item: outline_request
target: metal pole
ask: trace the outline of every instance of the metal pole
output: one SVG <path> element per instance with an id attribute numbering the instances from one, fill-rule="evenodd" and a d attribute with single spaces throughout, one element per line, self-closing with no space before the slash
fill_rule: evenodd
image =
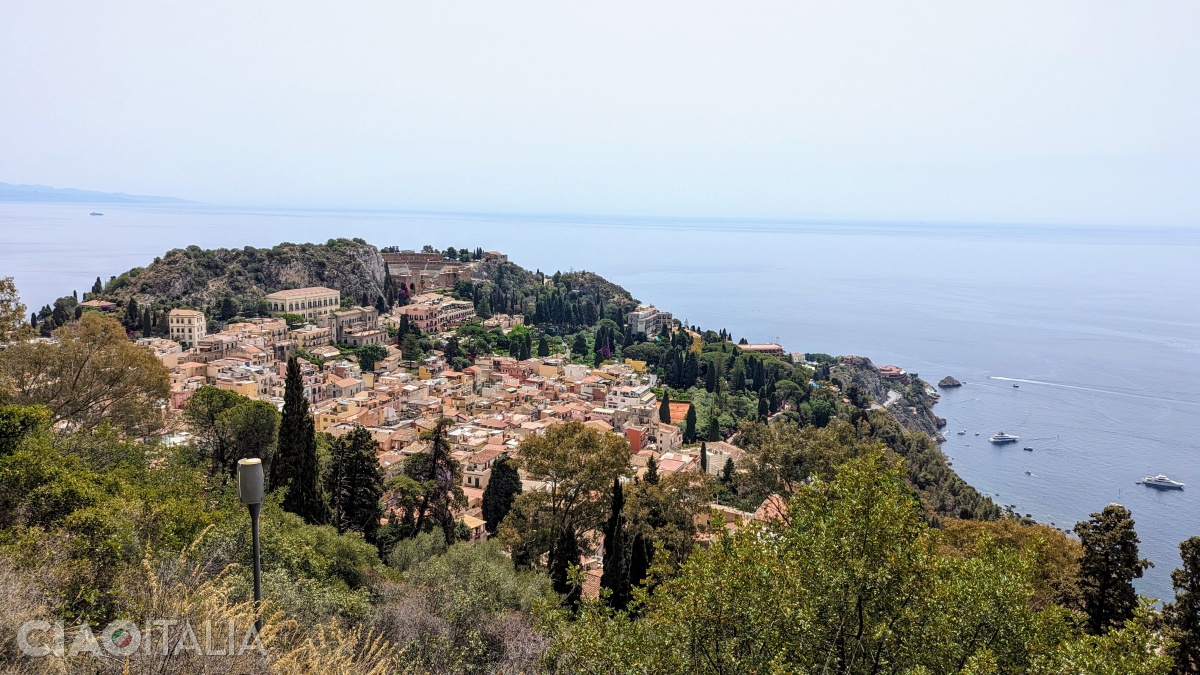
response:
<path id="1" fill-rule="evenodd" d="M 255 605 L 256 622 L 255 620 L 256 633 L 261 633 L 263 625 L 262 612 L 261 577 L 261 559 L 259 525 L 259 519 L 261 504 L 256 503 L 248 505 L 252 523 L 253 571 L 253 594 Z"/>

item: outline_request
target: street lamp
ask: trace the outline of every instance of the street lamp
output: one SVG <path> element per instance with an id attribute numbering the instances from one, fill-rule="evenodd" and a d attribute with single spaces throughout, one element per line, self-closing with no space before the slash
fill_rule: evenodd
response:
<path id="1" fill-rule="evenodd" d="M 251 518 L 253 555 L 253 592 L 256 616 L 255 624 L 256 632 L 261 633 L 262 627 L 261 604 L 261 557 L 260 550 L 259 517 L 264 494 L 264 480 L 262 464 L 258 457 L 238 460 L 237 481 L 240 501 L 248 507 Z"/>

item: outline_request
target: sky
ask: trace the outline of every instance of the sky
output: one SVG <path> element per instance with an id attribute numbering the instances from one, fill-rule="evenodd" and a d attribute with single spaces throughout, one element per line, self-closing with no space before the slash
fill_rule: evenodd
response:
<path id="1" fill-rule="evenodd" d="M 0 181 L 176 197 L 227 205 L 755 218 L 1146 224 L 1200 224 L 1200 2 L 1013 1 L 805 2 L 410 2 L 399 0 L 340 2 L 153 2 L 6 2 L 0 21 Z"/>

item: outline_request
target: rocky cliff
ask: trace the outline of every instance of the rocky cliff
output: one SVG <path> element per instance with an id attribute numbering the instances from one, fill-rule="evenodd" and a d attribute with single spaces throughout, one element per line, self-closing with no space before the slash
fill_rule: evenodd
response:
<path id="1" fill-rule="evenodd" d="M 939 443 L 945 440 L 939 429 L 945 425 L 945 420 L 935 415 L 932 409 L 939 397 L 929 385 L 914 374 L 908 374 L 902 379 L 884 379 L 875 365 L 868 358 L 855 356 L 842 357 L 830 372 L 831 378 L 841 383 L 844 392 L 855 385 L 878 405 L 890 412 L 905 429 L 924 433 Z"/>
<path id="2" fill-rule="evenodd" d="M 265 295 L 278 290 L 310 286 L 325 286 L 362 301 L 365 295 L 368 303 L 383 293 L 385 269 L 379 250 L 361 240 L 332 239 L 324 244 L 300 244 L 284 243 L 271 248 L 214 249 L 208 250 L 194 246 L 170 251 L 145 268 L 136 268 L 108 281 L 101 297 L 124 303 L 134 297 L 140 305 L 169 305 L 212 309 L 228 297 L 238 309 L 252 310 Z"/>

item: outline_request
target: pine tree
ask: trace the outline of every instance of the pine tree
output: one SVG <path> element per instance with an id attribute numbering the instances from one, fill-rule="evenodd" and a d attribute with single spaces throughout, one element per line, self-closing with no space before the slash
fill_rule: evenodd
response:
<path id="1" fill-rule="evenodd" d="M 287 492 L 282 505 L 285 510 L 296 514 L 313 524 L 325 524 L 329 518 L 329 509 L 320 485 L 314 424 L 304 392 L 299 363 L 294 356 L 288 359 L 283 409 L 276 457 L 271 466 L 270 486 L 272 490 L 286 488 Z"/>
<path id="2" fill-rule="evenodd" d="M 435 527 L 441 528 L 447 545 L 455 541 L 455 523 L 452 511 L 453 504 L 462 500 L 461 479 L 461 467 L 451 454 L 451 449 L 446 434 L 453 425 L 452 418 L 440 418 L 432 430 L 422 435 L 422 439 L 429 443 L 430 449 L 427 453 L 422 453 L 405 462 L 404 473 L 425 486 L 419 502 L 415 524 L 415 533 Z"/>
<path id="3" fill-rule="evenodd" d="M 614 479 L 610 517 L 604 527 L 603 571 L 599 585 L 612 591 L 606 603 L 614 609 L 625 610 L 631 598 L 631 586 L 629 574 L 627 545 L 626 538 L 626 519 L 623 513 L 624 499 L 620 477 Z"/>
<path id="4" fill-rule="evenodd" d="M 665 389 L 663 395 L 659 409 L 659 416 L 660 422 L 667 424 L 671 424 L 670 403 L 669 394 Z"/>
<path id="5" fill-rule="evenodd" d="M 1175 672 L 1181 675 L 1200 672 L 1200 537 L 1194 536 L 1179 544 L 1183 567 L 1172 571 L 1171 578 L 1175 594 L 1175 601 L 1164 606 L 1162 613 L 1165 636 L 1175 642 L 1176 646 L 1167 652 L 1175 660 Z"/>
<path id="6" fill-rule="evenodd" d="M 350 433 L 335 440 L 331 448 L 332 460 L 325 491 L 329 494 L 332 513 L 332 523 L 340 534 L 350 531 L 361 532 L 367 541 L 373 542 L 383 513 L 381 502 L 384 488 L 382 471 L 376 458 L 377 444 L 369 431 L 360 424 Z"/>
<path id="7" fill-rule="evenodd" d="M 706 445 L 702 440 L 700 450 L 700 466 L 702 473 L 707 474 L 708 472 L 708 457 L 707 452 Z"/>
<path id="8" fill-rule="evenodd" d="M 488 484 L 484 491 L 482 499 L 482 513 L 489 534 L 495 535 L 498 527 L 508 513 L 516 499 L 522 492 L 522 485 L 517 471 L 507 457 L 502 457 L 493 466 Z"/>
<path id="9" fill-rule="evenodd" d="M 684 442 L 687 443 L 691 443 L 695 441 L 696 437 L 696 428 L 697 418 L 694 406 L 689 405 L 685 419 Z"/>
<path id="10" fill-rule="evenodd" d="M 1144 570 L 1152 566 L 1151 562 L 1139 558 L 1139 541 L 1130 512 L 1121 504 L 1109 504 L 1101 513 L 1093 513 L 1090 520 L 1076 523 L 1074 530 L 1079 537 L 1084 550 L 1080 563 L 1080 584 L 1085 612 L 1088 616 L 1088 628 L 1091 633 L 1098 635 L 1120 626 L 1132 616 L 1138 604 L 1138 597 L 1132 583 L 1133 579 L 1142 577 Z"/>

